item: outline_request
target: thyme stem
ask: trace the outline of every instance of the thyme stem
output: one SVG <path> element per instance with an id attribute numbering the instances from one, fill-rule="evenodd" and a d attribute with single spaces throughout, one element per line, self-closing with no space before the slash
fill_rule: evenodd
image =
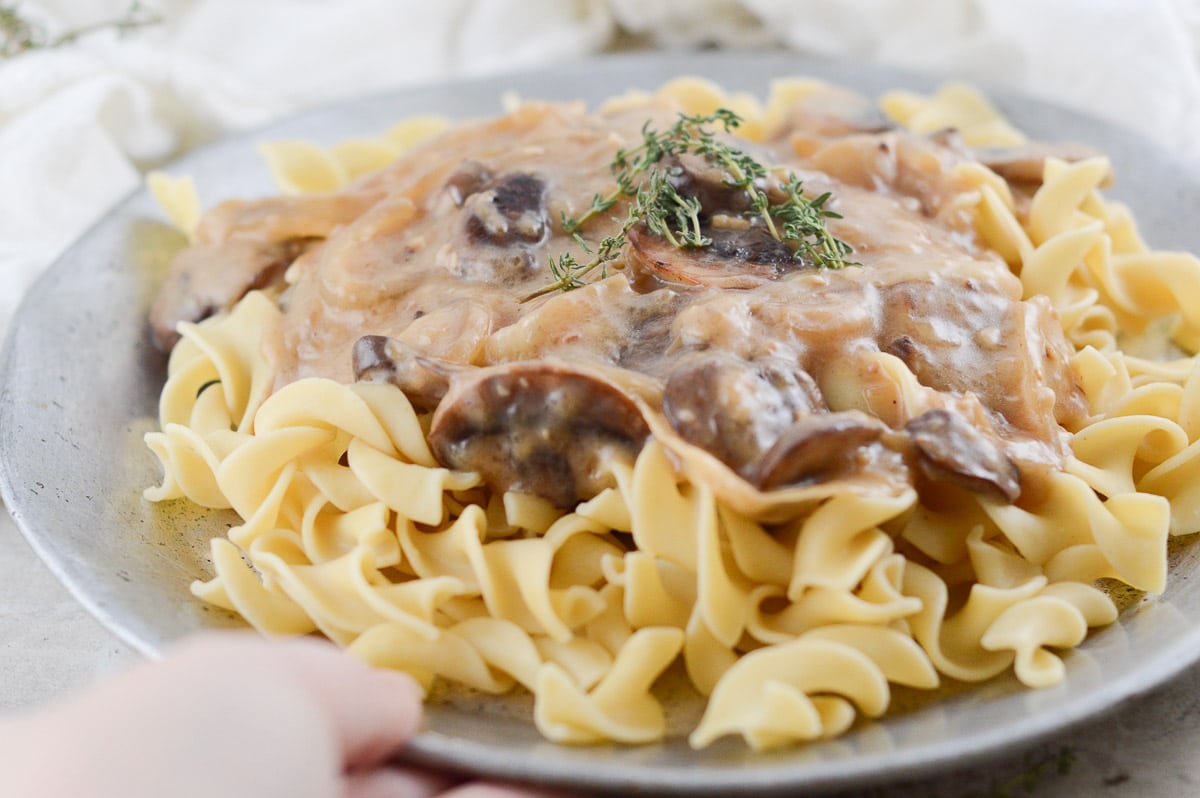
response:
<path id="1" fill-rule="evenodd" d="M 841 268 L 851 264 L 846 258 L 852 247 L 830 234 L 824 219 L 841 217 L 824 207 L 831 196 L 827 193 L 812 201 L 803 196 L 801 182 L 793 174 L 780 188 L 786 200 L 773 205 L 763 187 L 769 178 L 766 168 L 753 157 L 718 140 L 706 126 L 718 122 L 727 133 L 741 124 L 738 115 L 724 108 L 706 116 L 679 114 L 678 120 L 662 134 L 644 124 L 641 143 L 632 149 L 618 151 L 610 167 L 617 185 L 610 193 L 594 195 L 591 207 L 576 219 L 562 213 L 562 228 L 594 257 L 581 265 L 570 252 L 549 259 L 553 282 L 519 299 L 521 303 L 560 290 L 567 291 L 584 285 L 583 278 L 599 269 L 606 276 L 608 263 L 618 258 L 633 227 L 640 223 L 677 248 L 709 246 L 712 242 L 703 235 L 701 216 L 704 210 L 698 198 L 683 196 L 671 179 L 673 173 L 660 162 L 686 154 L 699 156 L 724 170 L 729 188 L 744 190 L 749 197 L 751 209 L 774 239 L 795 244 L 794 256 L 820 268 Z M 587 222 L 625 199 L 629 202 L 629 211 L 618 234 L 602 240 L 594 252 L 579 231 Z"/>

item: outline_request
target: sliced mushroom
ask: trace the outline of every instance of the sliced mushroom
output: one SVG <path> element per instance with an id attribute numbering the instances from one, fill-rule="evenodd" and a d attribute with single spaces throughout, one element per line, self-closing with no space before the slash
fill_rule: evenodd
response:
<path id="1" fill-rule="evenodd" d="M 727 171 L 699 156 L 684 155 L 669 161 L 665 164 L 669 182 L 682 197 L 698 199 L 706 216 L 719 212 L 742 213 L 751 208 L 751 198 L 746 190 L 730 184 L 730 176 Z"/>
<path id="2" fill-rule="evenodd" d="M 843 411 L 832 413 L 820 413 L 803 417 L 790 427 L 763 457 L 750 478 L 762 490 L 815 483 L 850 476 L 872 459 L 865 447 L 876 446 L 888 429 L 881 421 L 858 411 Z"/>
<path id="3" fill-rule="evenodd" d="M 280 285 L 287 268 L 312 241 L 306 239 L 272 243 L 243 239 L 232 239 L 219 243 L 197 245 L 182 251 L 175 259 L 150 312 L 150 322 L 156 347 L 168 352 L 180 338 L 176 328 L 180 322 L 198 322 L 216 313 L 228 310 L 249 291 Z"/>
<path id="4" fill-rule="evenodd" d="M 464 205 L 470 212 L 467 222 L 468 235 L 475 241 L 503 247 L 516 243 L 536 243 L 542 240 L 546 232 L 545 185 L 538 177 L 524 173 L 512 173 L 501 178 L 483 190 L 471 195 Z"/>
<path id="5" fill-rule="evenodd" d="M 633 228 L 627 235 L 630 244 L 628 261 L 639 279 L 637 284 L 697 286 L 701 285 L 730 289 L 750 289 L 807 266 L 789 245 L 771 234 L 752 210 L 751 196 L 747 190 L 732 184 L 732 176 L 721 166 L 689 153 L 670 161 L 667 166 L 668 179 L 681 196 L 700 201 L 700 231 L 711 243 L 702 247 L 678 247 L 643 225 Z M 783 201 L 785 194 L 775 178 L 759 178 L 754 185 L 774 202 Z"/>
<path id="6" fill-rule="evenodd" d="M 641 227 L 634 227 L 627 236 L 630 243 L 629 264 L 641 275 L 667 285 L 678 286 L 708 286 L 726 289 L 750 289 L 807 266 L 805 262 L 795 258 L 792 250 L 786 244 L 771 237 L 764 228 L 754 225 L 748 225 L 743 228 L 714 228 L 707 225 L 702 232 L 713 241 L 711 245 L 702 248 L 678 247 Z"/>
<path id="7" fill-rule="evenodd" d="M 446 189 L 455 206 L 462 208 L 467 198 L 484 189 L 492 180 L 492 174 L 480 162 L 471 160 L 465 162 L 446 180 Z"/>
<path id="8" fill-rule="evenodd" d="M 884 343 L 881 347 L 882 350 L 897 357 L 905 363 L 913 371 L 925 356 L 920 344 L 910 334 L 901 334 Z"/>
<path id="9" fill-rule="evenodd" d="M 486 368 L 454 380 L 433 417 L 428 441 L 439 461 L 448 467 L 478 472 L 494 488 L 537 494 L 566 509 L 610 486 L 610 480 L 603 467 L 606 458 L 614 454 L 635 458 L 650 432 L 635 402 L 618 387 L 592 374 L 550 361 L 529 361 Z"/>
<path id="10" fill-rule="evenodd" d="M 449 390 L 453 376 L 473 367 L 449 363 L 439 359 L 422 356 L 416 349 L 392 338 L 378 335 L 367 335 L 358 339 L 353 348 L 353 367 L 356 381 L 390 383 L 400 388 L 415 408 L 424 411 L 434 410 Z"/>
<path id="11" fill-rule="evenodd" d="M 935 481 L 947 481 L 978 493 L 982 493 L 1011 503 L 1019 497 L 1021 492 L 1020 474 L 1017 465 L 1004 452 L 998 444 L 956 413 L 940 408 L 925 412 L 909 421 L 905 426 L 905 430 L 915 448 L 917 465 L 926 476 Z"/>
<path id="12" fill-rule="evenodd" d="M 458 184 L 452 183 L 448 185 L 452 198 L 469 191 L 462 201 L 462 219 L 453 258 L 448 261 L 449 270 L 461 279 L 492 284 L 515 284 L 533 275 L 538 270 L 534 249 L 543 242 L 548 233 L 545 184 L 540 178 L 526 173 L 512 173 L 494 180 L 480 188 L 476 182 L 485 178 L 487 172 L 468 169 Z"/>
<path id="13" fill-rule="evenodd" d="M 1061 144 L 1029 143 L 1020 146 L 1007 148 L 980 149 L 975 152 L 976 158 L 1006 180 L 1012 182 L 1039 184 L 1043 182 L 1045 163 L 1048 158 L 1056 158 L 1070 163 L 1095 157 L 1101 153 L 1082 144 Z M 1103 183 L 1107 185 L 1112 179 L 1111 170 Z"/>
<path id="14" fill-rule="evenodd" d="M 663 397 L 663 411 L 669 423 L 683 439 L 706 450 L 744 476 L 753 470 L 762 456 L 801 418 L 825 407 L 814 379 L 800 368 L 778 360 L 750 362 L 728 352 L 706 351 L 689 357 L 669 374 Z"/>

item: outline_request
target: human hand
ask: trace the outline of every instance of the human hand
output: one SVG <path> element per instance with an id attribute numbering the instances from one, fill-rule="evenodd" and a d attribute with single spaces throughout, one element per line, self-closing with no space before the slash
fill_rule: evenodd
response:
<path id="1" fill-rule="evenodd" d="M 247 633 L 205 633 L 174 648 L 162 662 L 145 663 L 85 693 L 33 713 L 0 721 L 0 795 L 36 798 L 192 798 L 423 798 L 440 794 L 446 798 L 519 798 L 543 793 L 484 783 L 460 785 L 451 777 L 405 769 L 386 761 L 414 735 L 421 717 L 421 693 L 415 682 L 404 674 L 374 669 L 320 641 L 308 639 L 269 641 Z"/>

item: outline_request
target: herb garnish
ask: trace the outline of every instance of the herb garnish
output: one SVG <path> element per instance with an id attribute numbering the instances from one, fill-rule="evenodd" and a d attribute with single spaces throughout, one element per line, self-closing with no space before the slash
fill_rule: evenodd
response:
<path id="1" fill-rule="evenodd" d="M 570 290 L 584 285 L 583 277 L 598 269 L 607 277 L 607 265 L 617 257 L 627 241 L 628 234 L 639 222 L 677 248 L 708 246 L 713 242 L 702 234 L 700 217 L 703 210 L 699 198 L 683 196 L 671 180 L 672 172 L 661 162 L 686 154 L 699 156 L 725 173 L 727 187 L 744 190 L 750 201 L 750 209 L 775 240 L 794 244 L 794 257 L 824 268 L 839 269 L 855 263 L 846 259 L 852 248 L 829 232 L 824 219 L 842 217 L 825 207 L 831 195 L 827 192 L 812 200 L 803 197 L 802 182 L 793 174 L 778 188 L 786 196 L 783 202 L 773 204 L 763 187 L 771 177 L 766 167 L 749 155 L 717 139 L 707 125 L 719 122 L 727 133 L 739 126 L 742 118 L 728 109 L 719 109 L 707 116 L 679 113 L 679 119 L 663 133 L 651 129 L 649 121 L 642 127 L 642 143 L 632 149 L 618 151 L 610 167 L 617 184 L 607 195 L 595 194 L 591 207 L 577 219 L 561 215 L 561 227 L 594 257 L 582 264 L 569 252 L 550 259 L 549 266 L 554 282 L 520 299 L 524 302 L 559 290 Z M 617 233 L 601 240 L 594 251 L 581 234 L 581 228 L 594 217 L 613 208 L 622 198 L 630 198 L 628 212 Z"/>
<path id="2" fill-rule="evenodd" d="M 141 2 L 134 1 L 122 17 L 96 23 L 65 32 L 50 39 L 42 28 L 22 15 L 15 5 L 0 5 L 0 58 L 11 58 L 29 50 L 58 48 L 74 42 L 83 37 L 104 30 L 113 30 L 121 36 L 139 28 L 159 24 L 163 20 L 159 15 L 143 7 Z"/>

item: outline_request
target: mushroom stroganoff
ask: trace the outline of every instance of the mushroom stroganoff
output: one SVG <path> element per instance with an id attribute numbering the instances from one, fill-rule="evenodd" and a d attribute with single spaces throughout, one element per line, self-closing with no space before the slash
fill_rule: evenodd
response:
<path id="1" fill-rule="evenodd" d="M 879 103 L 816 80 L 778 81 L 766 103 L 684 78 L 652 94 L 626 94 L 592 113 L 580 105 L 523 102 L 498 118 L 456 124 L 402 149 L 412 127 L 374 143 L 371 159 L 292 144 L 266 146 L 288 195 L 220 204 L 203 216 L 172 266 L 151 313 L 156 342 L 173 353 L 161 405 L 162 430 L 146 437 L 166 475 L 146 496 L 236 509 L 245 522 L 212 542 L 216 577 L 193 590 L 270 634 L 322 633 L 373 663 L 498 694 L 520 685 L 534 694 L 538 730 L 559 743 L 656 741 L 666 729 L 654 682 L 676 661 L 708 704 L 691 744 L 737 733 L 758 749 L 835 735 L 888 708 L 891 684 L 932 690 L 945 678 L 978 682 L 1010 669 L 1030 687 L 1062 679 L 1061 651 L 1118 616 L 1106 584 L 1162 590 L 1168 535 L 1200 530 L 1189 473 L 1193 434 L 1200 430 L 1200 379 L 1186 354 L 1200 339 L 1200 313 L 1177 286 L 1200 282 L 1196 258 L 1147 249 L 1126 210 L 1099 193 L 1113 177 L 1106 159 L 1084 147 L 1031 144 L 972 89 L 952 84 L 930 98 L 896 91 Z M 1158 362 L 1126 356 L 1120 344 L 1172 319 L 1177 359 Z M 156 177 L 169 211 L 188 189 Z"/>

